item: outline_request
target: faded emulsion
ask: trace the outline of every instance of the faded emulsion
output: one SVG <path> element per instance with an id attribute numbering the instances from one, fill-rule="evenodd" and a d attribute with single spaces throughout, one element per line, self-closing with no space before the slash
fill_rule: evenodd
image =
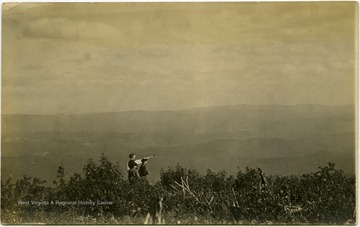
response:
<path id="1" fill-rule="evenodd" d="M 1 224 L 129 224 L 270 225 L 293 224 L 339 225 L 356 223 L 356 135 L 358 63 L 358 2 L 235 2 L 61 3 L 6 3 L 2 4 L 1 163 Z"/>

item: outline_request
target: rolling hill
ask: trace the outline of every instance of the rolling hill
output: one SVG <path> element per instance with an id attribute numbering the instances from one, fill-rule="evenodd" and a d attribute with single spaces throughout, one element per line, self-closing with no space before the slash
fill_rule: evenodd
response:
<path id="1" fill-rule="evenodd" d="M 95 113 L 71 115 L 26 115 L 22 114 L 2 115 L 2 177 L 6 178 L 11 175 L 16 178 L 24 174 L 36 176 L 49 181 L 55 177 L 57 166 L 62 162 L 70 176 L 75 171 L 80 171 L 89 158 L 97 159 L 102 152 L 109 156 L 111 160 L 120 162 L 125 172 L 128 152 L 136 152 L 139 156 L 157 153 L 157 157 L 149 162 L 149 170 L 153 173 L 150 178 L 153 182 L 158 178 L 160 169 L 179 164 L 185 167 L 204 171 L 209 168 L 213 170 L 225 170 L 231 174 L 246 167 L 261 167 L 269 174 L 299 174 L 316 170 L 319 165 L 326 165 L 329 161 L 334 162 L 348 174 L 354 173 L 355 159 L 355 111 L 354 106 L 297 105 L 293 106 L 271 105 L 238 105 L 201 108 L 173 111 L 130 111 L 114 113 Z"/>

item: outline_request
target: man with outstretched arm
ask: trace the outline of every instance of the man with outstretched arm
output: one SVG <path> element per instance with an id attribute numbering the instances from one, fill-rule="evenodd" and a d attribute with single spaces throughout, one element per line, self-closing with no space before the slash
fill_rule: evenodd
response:
<path id="1" fill-rule="evenodd" d="M 136 159 L 136 154 L 134 153 L 130 153 L 129 156 L 130 159 L 127 166 L 128 174 L 128 178 L 130 183 L 133 183 L 137 178 L 141 178 L 140 177 L 138 170 L 138 164 L 139 166 L 142 162 L 143 164 L 142 160 L 144 161 L 144 160 L 148 161 L 146 160 L 153 158 L 155 155 L 150 156 L 141 158 L 141 159 Z M 146 171 L 146 166 L 145 169 Z"/>

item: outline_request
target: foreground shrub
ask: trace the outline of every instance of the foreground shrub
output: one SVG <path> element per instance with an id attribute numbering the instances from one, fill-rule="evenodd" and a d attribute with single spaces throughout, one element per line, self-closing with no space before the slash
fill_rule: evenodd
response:
<path id="1" fill-rule="evenodd" d="M 342 171 L 335 168 L 335 164 L 331 163 L 327 166 L 320 168 L 318 172 L 305 174 L 301 176 L 266 176 L 266 184 L 262 180 L 259 170 L 248 168 L 243 172 L 239 170 L 235 177 L 227 175 L 225 171 L 215 172 L 209 170 L 203 175 L 194 170 L 188 170 L 178 164 L 175 168 L 161 170 L 160 181 L 154 185 L 150 185 L 145 179 L 140 179 L 131 185 L 122 175 L 119 165 L 109 161 L 105 155 L 101 155 L 98 162 L 90 160 L 86 163 L 81 173 L 75 173 L 67 179 L 65 170 L 61 164 L 58 168 L 57 177 L 53 182 L 53 187 L 45 186 L 45 182 L 38 179 L 25 176 L 15 182 L 10 179 L 5 182 L 1 182 L 1 195 L 2 223 L 10 224 L 33 223 L 64 224 L 141 224 L 149 209 L 149 205 L 152 199 L 160 195 L 166 197 L 163 208 L 165 218 L 168 224 L 232 224 L 305 224 L 309 223 L 328 224 L 355 223 L 356 188 L 354 176 L 349 177 L 344 175 Z M 106 202 L 99 205 L 64 205 L 54 204 L 53 201 L 71 201 Z M 48 202 L 49 206 L 32 204 L 31 201 L 37 201 Z M 30 201 L 28 206 L 20 203 Z"/>

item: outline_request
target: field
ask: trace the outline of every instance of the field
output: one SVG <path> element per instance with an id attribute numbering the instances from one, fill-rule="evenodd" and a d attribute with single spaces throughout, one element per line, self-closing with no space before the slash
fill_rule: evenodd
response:
<path id="1" fill-rule="evenodd" d="M 39 179 L 26 176 L 14 182 L 10 179 L 1 182 L 2 190 L 1 196 L 2 224 L 36 224 L 40 223 L 53 224 L 142 224 L 149 208 L 150 201 L 155 197 L 160 195 L 165 197 L 163 214 L 166 224 L 354 224 L 356 220 L 355 207 L 356 203 L 355 190 L 355 177 L 342 174 L 342 170 L 336 169 L 335 164 L 331 163 L 323 167 L 319 167 L 318 171 L 296 176 L 265 176 L 261 179 L 261 170 L 248 168 L 244 171 L 238 170 L 237 175 L 229 175 L 224 171 L 214 172 L 208 169 L 204 175 L 192 169 L 186 169 L 180 165 L 160 170 L 160 180 L 154 184 L 150 184 L 146 179 L 140 179 L 131 185 L 120 170 L 119 164 L 112 163 L 103 153 L 98 161 L 88 160 L 81 173 L 68 173 L 62 165 L 57 168 L 57 176 L 50 185 Z"/>

